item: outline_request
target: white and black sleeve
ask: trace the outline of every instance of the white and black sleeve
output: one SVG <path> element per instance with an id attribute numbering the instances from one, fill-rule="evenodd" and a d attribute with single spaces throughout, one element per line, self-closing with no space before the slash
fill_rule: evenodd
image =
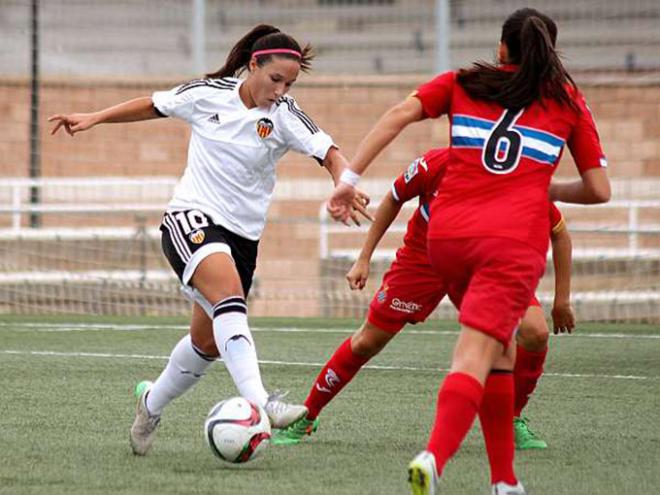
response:
<path id="1" fill-rule="evenodd" d="M 320 164 L 324 160 L 328 151 L 331 147 L 336 146 L 330 136 L 317 126 L 315 122 L 299 107 L 293 98 L 285 97 L 280 100 L 281 110 L 286 129 L 287 143 L 290 148 L 300 153 L 315 158 Z"/>

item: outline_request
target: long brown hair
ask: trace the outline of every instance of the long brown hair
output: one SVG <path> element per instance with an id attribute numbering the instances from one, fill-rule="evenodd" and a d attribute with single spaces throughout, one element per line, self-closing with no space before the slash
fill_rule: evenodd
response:
<path id="1" fill-rule="evenodd" d="M 551 18 L 534 9 L 524 8 L 516 11 L 508 17 L 502 27 L 501 41 L 508 49 L 509 63 L 520 66 L 514 72 L 502 70 L 495 65 L 484 62 L 476 62 L 471 68 L 458 70 L 457 81 L 471 97 L 495 102 L 506 108 L 523 108 L 535 101 L 540 101 L 542 97 L 550 98 L 577 110 L 577 106 L 571 97 L 567 85 L 571 86 L 575 89 L 576 85 L 564 67 L 555 48 L 557 36 L 557 26 Z"/>
<path id="2" fill-rule="evenodd" d="M 294 38 L 282 32 L 277 28 L 271 25 L 262 24 L 256 26 L 235 44 L 228 55 L 224 65 L 217 72 L 206 74 L 206 78 L 217 78 L 238 76 L 247 68 L 254 52 L 259 50 L 276 49 L 289 49 L 297 51 L 301 54 L 300 58 L 293 54 L 282 53 L 274 56 L 288 58 L 299 61 L 301 69 L 306 72 L 311 68 L 311 61 L 313 57 L 312 48 L 308 43 L 303 49 Z M 274 55 L 270 54 L 256 56 L 257 65 L 261 66 L 270 61 Z"/>

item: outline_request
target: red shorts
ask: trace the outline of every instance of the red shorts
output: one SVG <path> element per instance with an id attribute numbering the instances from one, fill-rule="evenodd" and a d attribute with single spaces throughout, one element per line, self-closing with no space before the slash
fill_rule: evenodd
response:
<path id="1" fill-rule="evenodd" d="M 402 260 L 397 258 L 384 275 L 381 287 L 374 296 L 370 304 L 367 316 L 367 321 L 380 329 L 393 333 L 397 333 L 408 323 L 414 324 L 425 320 L 438 305 L 447 292 L 445 285 L 441 279 L 426 260 L 422 261 Z"/>
<path id="2" fill-rule="evenodd" d="M 529 304 L 529 307 L 535 306 L 538 307 L 542 307 L 541 303 L 540 302 L 535 295 L 532 295 L 532 298 Z"/>
<path id="3" fill-rule="evenodd" d="M 459 320 L 461 324 L 483 332 L 495 338 L 506 346 L 534 297 L 534 292 L 545 269 L 545 258 L 535 249 L 523 243 L 505 238 L 486 237 L 482 238 L 448 239 L 429 239 L 428 246 L 430 261 L 438 276 L 444 280 L 448 288 L 456 297 L 459 308 Z"/>

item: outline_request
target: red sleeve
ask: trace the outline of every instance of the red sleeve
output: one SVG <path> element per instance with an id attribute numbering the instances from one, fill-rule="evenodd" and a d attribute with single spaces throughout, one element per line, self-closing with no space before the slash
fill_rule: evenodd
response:
<path id="1" fill-rule="evenodd" d="M 445 166 L 449 156 L 449 148 L 435 148 L 426 152 L 423 156 L 428 165 L 431 167 L 437 162 L 441 167 Z"/>
<path id="2" fill-rule="evenodd" d="M 451 99 L 455 80 L 455 72 L 448 72 L 440 75 L 418 87 L 413 95 L 420 99 L 425 117 L 436 118 L 449 112 Z"/>
<path id="3" fill-rule="evenodd" d="M 553 202 L 549 202 L 549 213 L 550 217 L 551 233 L 555 234 L 565 228 L 565 221 L 563 215 Z"/>
<path id="4" fill-rule="evenodd" d="M 437 148 L 429 151 L 423 156 L 428 166 L 428 178 L 426 181 L 424 193 L 427 195 L 431 195 L 437 191 L 445 174 L 449 161 L 449 148 Z"/>
<path id="5" fill-rule="evenodd" d="M 580 110 L 576 123 L 567 142 L 569 149 L 578 169 L 581 174 L 590 169 L 601 167 L 607 167 L 607 161 L 602 150 L 598 133 L 593 118 L 592 114 L 582 94 L 577 92 L 574 99 Z"/>
<path id="6" fill-rule="evenodd" d="M 392 184 L 392 193 L 396 201 L 400 203 L 404 203 L 424 193 L 429 174 L 428 173 L 428 166 L 423 156 L 419 157 L 412 162 L 405 172 L 398 176 Z"/>

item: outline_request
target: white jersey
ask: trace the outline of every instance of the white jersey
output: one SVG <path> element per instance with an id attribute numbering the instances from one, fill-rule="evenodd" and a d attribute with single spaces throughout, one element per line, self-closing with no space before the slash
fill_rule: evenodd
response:
<path id="1" fill-rule="evenodd" d="M 185 172 L 175 188 L 174 195 L 168 206 L 168 211 L 187 209 L 198 209 L 210 216 L 214 222 L 247 239 L 258 240 L 262 234 L 276 179 L 276 163 L 290 148 L 322 161 L 333 144 L 331 137 L 321 130 L 298 106 L 292 97 L 284 96 L 269 108 L 246 108 L 239 95 L 239 88 L 243 81 L 235 78 L 195 80 L 168 91 L 156 91 L 152 97 L 155 108 L 161 115 L 181 118 L 192 125 L 192 129 Z"/>

